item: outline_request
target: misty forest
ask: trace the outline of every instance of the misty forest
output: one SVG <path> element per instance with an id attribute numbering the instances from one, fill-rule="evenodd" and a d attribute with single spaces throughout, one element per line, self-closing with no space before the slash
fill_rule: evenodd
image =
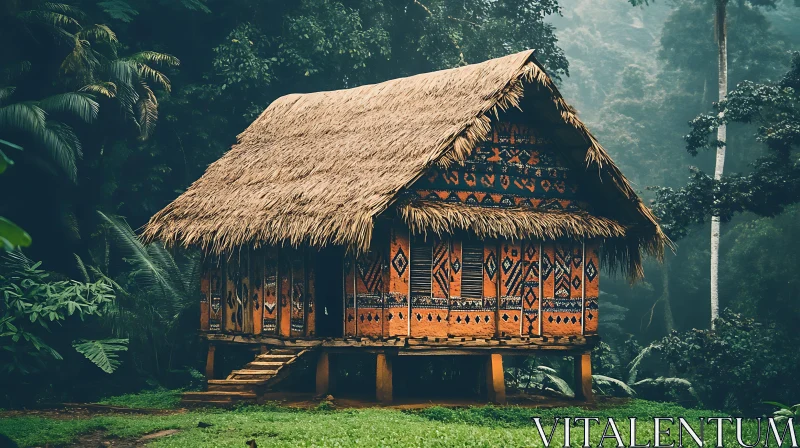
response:
<path id="1" fill-rule="evenodd" d="M 1 0 L 0 5 L 0 247 L 0 435 L 11 446 L 93 446 L 111 439 L 114 446 L 244 446 L 248 439 L 263 446 L 419 446 L 424 440 L 442 446 L 534 445 L 530 416 L 584 415 L 601 416 L 692 416 L 788 417 L 800 415 L 800 332 L 800 169 L 796 151 L 800 146 L 800 8 L 798 0 L 215 0 Z M 599 297 L 599 342 L 590 350 L 595 406 L 576 409 L 572 358 L 554 353 L 503 357 L 507 393 L 555 403 L 556 409 L 521 406 L 424 407 L 408 411 L 367 409 L 340 412 L 339 396 L 374 394 L 374 355 L 336 363 L 337 390 L 300 409 L 267 402 L 220 411 L 201 407 L 179 412 L 181 394 L 206 388 L 208 341 L 198 336 L 204 255 L 197 247 L 172 246 L 141 238 L 143 225 L 194 183 L 277 98 L 290 94 L 345 89 L 499 58 L 533 48 L 536 59 L 653 213 L 669 240 L 663 257 L 644 257 L 642 278 L 635 280 L 612 266 L 603 269 Z M 465 357 L 419 356 L 394 374 L 394 383 L 419 380 L 422 393 L 452 397 L 484 371 Z M 252 349 L 217 349 L 217 368 L 223 375 L 253 359 Z M 289 391 L 313 395 L 314 362 L 303 364 L 284 384 Z M 121 407 L 151 412 L 117 413 Z"/>

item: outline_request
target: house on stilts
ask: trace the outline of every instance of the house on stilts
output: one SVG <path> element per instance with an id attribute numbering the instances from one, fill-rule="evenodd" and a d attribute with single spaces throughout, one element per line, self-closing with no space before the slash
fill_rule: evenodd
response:
<path id="1" fill-rule="evenodd" d="M 621 271 L 632 279 L 641 278 L 643 254 L 661 257 L 668 241 L 654 217 L 604 150 L 566 102 L 530 50 L 481 63 L 337 91 L 285 95 L 272 103 L 238 138 L 238 142 L 180 196 L 153 217 L 145 227 L 143 239 L 201 248 L 205 256 L 199 299 L 201 336 L 208 341 L 208 391 L 186 395 L 186 401 L 253 399 L 268 384 L 290 374 L 297 357 L 311 355 L 317 362 L 316 392 L 328 393 L 331 362 L 341 353 L 368 353 L 376 356 L 376 397 L 383 402 L 392 402 L 392 370 L 409 355 L 479 355 L 486 361 L 486 386 L 490 401 L 505 402 L 502 356 L 548 352 L 575 356 L 577 395 L 592 399 L 590 351 L 598 342 L 599 271 Z M 253 361 L 222 379 L 214 379 L 214 353 L 243 342 L 263 349 Z"/>

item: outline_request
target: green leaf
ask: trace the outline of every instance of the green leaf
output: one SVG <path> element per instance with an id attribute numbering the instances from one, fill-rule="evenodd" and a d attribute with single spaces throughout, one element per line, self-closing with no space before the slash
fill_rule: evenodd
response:
<path id="1" fill-rule="evenodd" d="M 29 234 L 6 218 L 0 217 L 0 237 L 12 247 L 27 247 L 31 244 L 32 240 Z"/>
<path id="2" fill-rule="evenodd" d="M 73 341 L 73 347 L 78 352 L 82 354 L 106 373 L 113 373 L 120 364 L 118 352 L 127 351 L 129 339 L 107 339 L 103 340 L 94 340 L 90 341 L 82 340 Z"/>

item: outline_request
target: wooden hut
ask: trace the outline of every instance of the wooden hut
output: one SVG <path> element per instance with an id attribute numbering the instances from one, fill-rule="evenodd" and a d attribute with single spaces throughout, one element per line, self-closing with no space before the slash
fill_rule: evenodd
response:
<path id="1" fill-rule="evenodd" d="M 591 398 L 590 350 L 597 344 L 599 273 L 619 270 L 634 280 L 642 275 L 642 253 L 661 257 L 667 240 L 655 219 L 604 150 L 560 94 L 530 50 L 486 62 L 338 91 L 286 95 L 273 102 L 238 138 L 238 142 L 180 197 L 156 214 L 145 227 L 144 239 L 202 248 L 206 256 L 202 285 L 200 333 L 209 341 L 208 363 L 209 391 L 188 396 L 187 400 L 218 400 L 229 390 L 248 400 L 273 381 L 290 374 L 293 360 L 312 352 L 317 358 L 317 392 L 327 393 L 330 361 L 339 353 L 360 351 L 377 355 L 376 395 L 382 402 L 392 401 L 392 366 L 408 355 L 482 355 L 486 361 L 487 390 L 492 401 L 504 402 L 502 356 L 555 350 L 576 356 L 577 394 Z M 262 355 L 224 379 L 213 380 L 214 352 L 232 343 L 262 345 Z"/>

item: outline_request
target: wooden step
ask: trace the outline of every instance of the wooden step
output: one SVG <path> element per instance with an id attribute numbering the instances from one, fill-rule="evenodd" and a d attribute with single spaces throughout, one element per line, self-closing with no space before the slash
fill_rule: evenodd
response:
<path id="1" fill-rule="evenodd" d="M 275 370 L 254 370 L 245 369 L 241 370 L 235 370 L 229 375 L 228 379 L 234 380 L 241 379 L 250 379 L 267 380 L 273 377 L 277 371 Z"/>
<path id="2" fill-rule="evenodd" d="M 214 380 L 208 380 L 208 386 L 215 385 L 227 385 L 234 384 L 253 385 L 255 386 L 264 384 L 266 380 L 252 379 L 218 379 Z"/>
<path id="3" fill-rule="evenodd" d="M 245 370 L 271 370 L 276 371 L 286 363 L 281 362 L 265 361 L 255 361 L 249 363 L 245 366 Z"/>
<path id="4" fill-rule="evenodd" d="M 234 379 L 232 380 L 218 380 L 226 382 L 212 383 L 208 383 L 208 391 L 230 392 L 235 391 L 257 393 L 268 380 L 253 380 L 243 379 L 238 380 Z"/>
<path id="5" fill-rule="evenodd" d="M 268 354 L 279 355 L 289 355 L 293 356 L 297 355 L 298 351 L 299 350 L 287 349 L 271 349 Z"/>
<path id="6" fill-rule="evenodd" d="M 278 354 L 261 354 L 256 357 L 257 360 L 268 362 L 286 362 L 296 357 L 294 355 Z"/>

